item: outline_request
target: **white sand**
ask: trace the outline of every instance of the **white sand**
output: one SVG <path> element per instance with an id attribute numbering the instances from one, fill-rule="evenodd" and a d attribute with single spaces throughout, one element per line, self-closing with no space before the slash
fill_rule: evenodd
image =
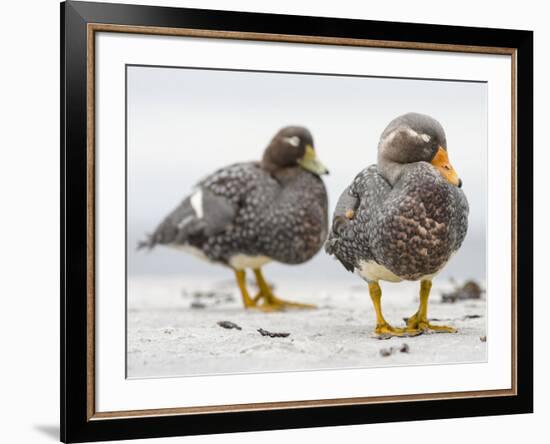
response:
<path id="1" fill-rule="evenodd" d="M 366 285 L 357 278 L 357 285 L 350 287 L 336 283 L 316 284 L 317 291 L 311 285 L 287 282 L 277 287 L 275 293 L 284 298 L 317 304 L 317 310 L 299 310 L 271 313 L 243 309 L 239 292 L 231 281 L 217 282 L 210 284 L 186 277 L 140 277 L 129 277 L 128 288 L 128 377 L 133 378 L 209 374 L 304 370 L 316 369 L 477 362 L 486 360 L 486 343 L 479 339 L 486 335 L 486 304 L 484 300 L 471 300 L 448 304 L 439 303 L 442 285 L 435 280 L 429 308 L 429 317 L 438 319 L 433 323 L 443 323 L 459 328 L 456 334 L 433 334 L 406 338 L 376 339 L 373 334 L 375 319 Z M 383 309 L 387 320 L 396 326 L 403 325 L 403 318 L 412 315 L 418 307 L 418 283 L 383 284 Z M 259 328 L 274 332 L 291 333 L 287 338 L 273 338 L 261 336 L 258 332 Z M 230 321 L 240 326 L 242 330 L 221 328 L 218 321 Z M 389 356 L 382 356 L 380 350 L 392 348 L 397 349 Z M 405 342 L 409 348 L 408 354 L 398 350 Z M 203 304 L 203 308 L 191 308 L 193 303 Z M 196 291 L 210 292 L 198 297 Z M 250 290 L 253 294 L 256 289 L 251 285 Z"/>

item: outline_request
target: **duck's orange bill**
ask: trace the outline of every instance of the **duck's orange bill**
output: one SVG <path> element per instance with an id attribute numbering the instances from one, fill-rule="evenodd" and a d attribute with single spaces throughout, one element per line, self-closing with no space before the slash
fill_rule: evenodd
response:
<path id="1" fill-rule="evenodd" d="M 447 151 L 440 146 L 431 162 L 431 163 L 449 183 L 460 187 L 462 183 L 453 167 L 452 166 L 449 161 Z"/>

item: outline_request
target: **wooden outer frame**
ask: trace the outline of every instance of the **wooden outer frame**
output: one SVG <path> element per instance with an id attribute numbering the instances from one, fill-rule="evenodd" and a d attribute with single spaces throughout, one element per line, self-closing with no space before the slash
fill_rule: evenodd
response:
<path id="1" fill-rule="evenodd" d="M 304 17 L 75 2 L 61 5 L 62 23 L 62 173 L 62 279 L 61 428 L 63 440 L 81 441 L 317 426 L 528 412 L 532 411 L 532 226 L 532 89 L 532 32 Z M 512 389 L 482 391 L 232 405 L 112 412 L 95 412 L 94 337 L 94 260 L 94 158 L 95 135 L 94 122 L 94 44 L 96 32 L 113 32 L 353 46 L 445 51 L 509 55 L 512 60 L 512 286 Z M 517 299 L 518 275 L 522 280 L 522 300 Z M 517 180 L 520 167 L 524 180 L 519 187 Z M 517 153 L 517 140 L 521 141 L 522 151 Z M 518 330 L 518 318 L 523 329 Z M 519 251 L 518 236 L 522 237 Z"/>
<path id="2" fill-rule="evenodd" d="M 88 356 L 87 405 L 87 414 L 89 420 L 181 414 L 260 410 L 286 408 L 296 408 L 317 406 L 363 404 L 400 401 L 461 398 L 516 395 L 517 391 L 516 370 L 516 363 L 512 352 L 512 377 L 510 389 L 422 394 L 394 396 L 365 397 L 265 403 L 222 405 L 107 412 L 96 412 L 95 407 L 95 394 L 94 355 L 95 351 L 94 330 L 95 302 L 94 279 L 95 258 L 94 251 L 94 206 L 95 112 L 94 104 L 95 66 L 95 33 L 100 32 L 108 32 L 226 39 L 287 42 L 346 46 L 375 47 L 478 53 L 508 55 L 512 57 L 512 71 L 515 66 L 516 51 L 512 48 L 483 47 L 437 44 L 426 44 L 419 42 L 400 42 L 306 36 L 201 30 L 181 28 L 148 27 L 93 23 L 87 25 L 87 98 L 88 104 L 87 125 L 88 141 L 87 145 L 88 181 L 88 256 L 88 289 L 87 293 L 88 323 L 87 352 Z M 516 287 L 512 281 L 513 328 L 515 323 Z M 515 88 L 512 92 L 512 120 L 515 121 Z M 512 328 L 513 342 L 513 350 L 515 346 L 516 329 Z M 515 139 L 512 137 L 512 152 L 515 153 Z M 512 234 L 513 243 L 515 239 L 515 230 Z M 516 206 L 513 200 L 512 207 Z"/>

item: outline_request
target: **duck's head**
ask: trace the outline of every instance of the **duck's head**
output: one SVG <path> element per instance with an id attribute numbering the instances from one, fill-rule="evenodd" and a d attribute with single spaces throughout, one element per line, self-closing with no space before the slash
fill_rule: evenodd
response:
<path id="1" fill-rule="evenodd" d="M 417 113 L 408 113 L 393 119 L 383 132 L 378 145 L 378 168 L 380 172 L 392 185 L 396 183 L 405 165 L 417 162 L 424 161 L 433 165 L 442 176 L 450 183 L 458 187 L 462 187 L 462 182 L 448 159 L 446 138 L 445 133 L 440 123 L 432 117 Z"/>
<path id="2" fill-rule="evenodd" d="M 261 164 L 263 168 L 273 174 L 283 169 L 290 167 L 299 166 L 317 175 L 328 174 L 328 170 L 319 160 L 316 155 L 312 135 L 306 128 L 298 126 L 288 126 L 281 129 L 273 138 L 265 150 Z"/>

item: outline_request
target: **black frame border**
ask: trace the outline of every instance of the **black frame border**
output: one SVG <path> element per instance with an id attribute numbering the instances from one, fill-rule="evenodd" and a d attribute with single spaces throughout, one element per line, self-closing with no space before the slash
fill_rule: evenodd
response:
<path id="1" fill-rule="evenodd" d="M 480 28 L 282 15 L 84 2 L 61 3 L 60 17 L 61 33 L 61 246 L 61 441 L 76 442 L 299 428 L 525 413 L 533 412 L 533 91 L 533 31 Z M 92 23 L 294 35 L 508 48 L 516 49 L 516 137 L 517 143 L 516 168 L 516 254 L 516 282 L 521 282 L 517 289 L 517 395 L 508 396 L 416 401 L 219 413 L 158 416 L 88 420 L 87 398 L 87 222 L 87 25 Z"/>

